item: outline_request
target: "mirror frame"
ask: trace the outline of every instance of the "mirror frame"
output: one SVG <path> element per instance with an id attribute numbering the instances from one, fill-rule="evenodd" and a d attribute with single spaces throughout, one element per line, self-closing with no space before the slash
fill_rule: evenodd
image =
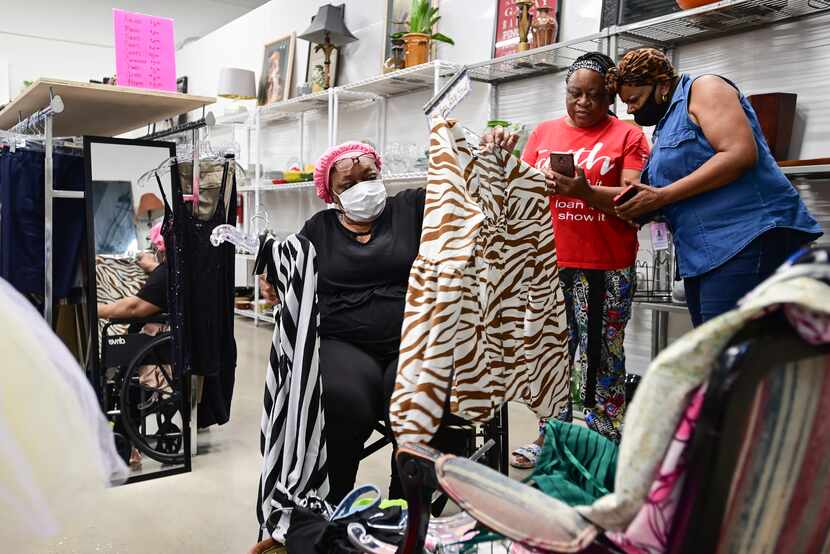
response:
<path id="1" fill-rule="evenodd" d="M 126 139 L 97 136 L 83 136 L 86 192 L 85 197 L 86 210 L 87 288 L 87 316 L 89 324 L 89 346 L 85 370 L 98 398 L 102 411 L 107 408 L 103 406 L 102 371 L 100 360 L 100 348 L 98 332 L 97 294 L 95 229 L 93 207 L 92 144 L 108 144 L 160 148 L 168 148 L 170 158 L 176 156 L 176 144 L 172 142 L 138 139 Z M 191 458 L 191 376 L 187 374 L 182 376 L 183 387 L 182 406 L 184 461 L 182 465 L 129 477 L 125 484 L 133 483 L 166 476 L 190 472 L 192 467 Z"/>

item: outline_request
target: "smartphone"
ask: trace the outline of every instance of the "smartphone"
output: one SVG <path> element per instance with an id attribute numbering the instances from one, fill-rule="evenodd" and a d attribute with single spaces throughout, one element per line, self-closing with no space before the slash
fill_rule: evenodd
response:
<path id="1" fill-rule="evenodd" d="M 569 177 L 575 177 L 575 168 L 574 157 L 572 153 L 550 152 L 550 169 L 562 175 Z"/>
<path id="2" fill-rule="evenodd" d="M 627 202 L 633 198 L 639 193 L 637 189 L 634 185 L 629 185 L 620 193 L 614 197 L 613 202 L 615 206 L 619 206 Z M 639 226 L 643 226 L 656 218 L 657 213 L 648 213 L 642 215 L 633 222 Z"/>
<path id="3" fill-rule="evenodd" d="M 620 193 L 614 197 L 613 201 L 614 205 L 618 206 L 623 204 L 632 199 L 638 192 L 637 188 L 633 185 L 629 185 Z"/>

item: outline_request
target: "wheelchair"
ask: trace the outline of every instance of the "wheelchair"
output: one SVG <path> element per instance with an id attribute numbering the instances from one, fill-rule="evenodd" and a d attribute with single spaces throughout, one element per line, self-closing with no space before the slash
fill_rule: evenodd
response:
<path id="1" fill-rule="evenodd" d="M 101 337 L 101 379 L 102 403 L 106 416 L 113 423 L 117 450 L 124 460 L 129 461 L 132 446 L 148 457 L 163 464 L 181 464 L 185 462 L 184 441 L 184 411 L 186 404 L 184 380 L 173 368 L 172 336 L 167 326 L 168 318 L 165 313 L 151 318 L 110 321 L 103 327 Z M 148 323 L 160 324 L 162 331 L 155 335 L 129 331 L 119 335 L 116 328 L 128 324 L 131 330 L 140 329 Z"/>

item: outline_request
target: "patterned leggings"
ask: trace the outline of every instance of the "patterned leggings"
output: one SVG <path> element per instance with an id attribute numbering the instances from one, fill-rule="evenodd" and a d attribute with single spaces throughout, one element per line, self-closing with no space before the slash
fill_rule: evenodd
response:
<path id="1" fill-rule="evenodd" d="M 570 334 L 569 351 L 573 364 L 573 386 L 583 407 L 605 413 L 617 428 L 621 425 L 625 409 L 625 367 L 624 338 L 625 328 L 631 316 L 632 302 L 636 281 L 636 274 L 633 266 L 620 270 L 598 270 L 562 269 L 561 274 Z"/>

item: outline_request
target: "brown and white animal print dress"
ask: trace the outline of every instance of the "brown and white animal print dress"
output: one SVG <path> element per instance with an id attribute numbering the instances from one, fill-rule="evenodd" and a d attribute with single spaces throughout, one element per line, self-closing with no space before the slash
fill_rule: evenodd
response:
<path id="1" fill-rule="evenodd" d="M 487 422 L 506 400 L 518 400 L 528 405 L 539 417 L 550 417 L 567 404 L 570 380 L 565 307 L 556 264 L 556 251 L 548 198 L 543 174 L 499 148 L 494 152 L 477 151 L 468 144 L 460 125 L 437 118 L 431 121 L 430 163 L 421 244 L 409 278 L 396 384 L 390 407 L 390 418 L 398 442 L 427 442 L 432 438 L 446 409 L 472 422 Z"/>

